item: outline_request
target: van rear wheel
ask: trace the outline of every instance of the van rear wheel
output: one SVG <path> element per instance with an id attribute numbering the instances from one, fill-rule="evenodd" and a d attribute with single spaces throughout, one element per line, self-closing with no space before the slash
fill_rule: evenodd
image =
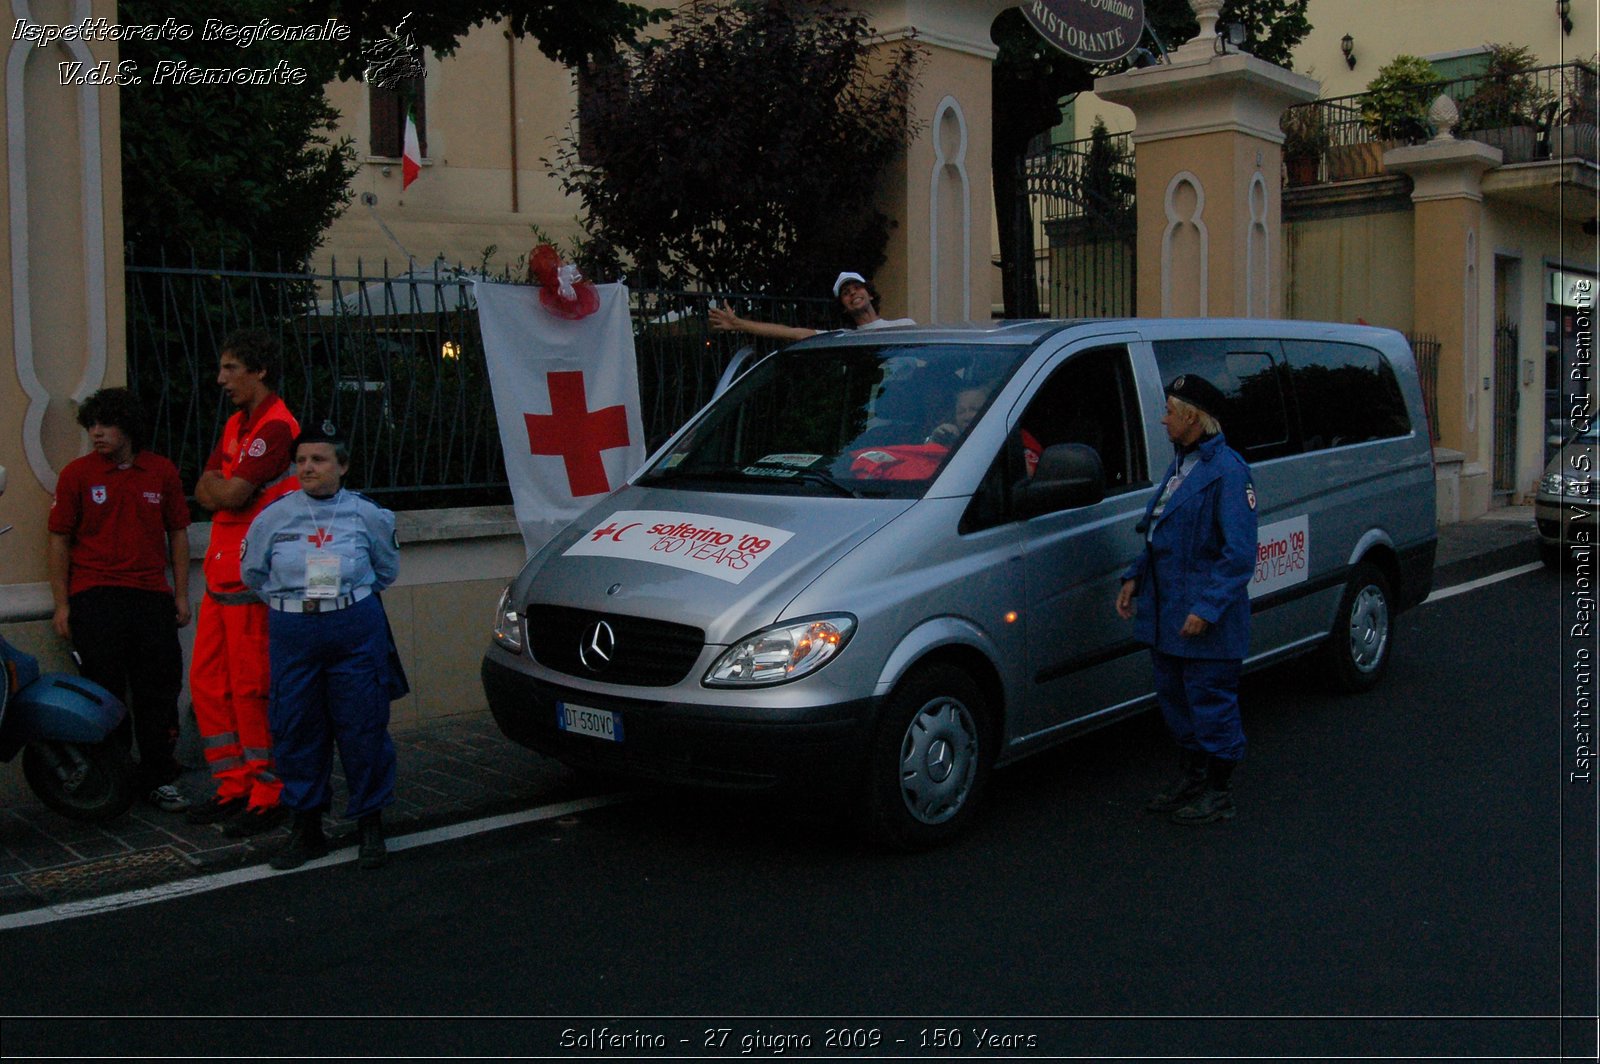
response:
<path id="1" fill-rule="evenodd" d="M 866 795 L 868 834 L 876 841 L 900 850 L 921 850 L 944 843 L 959 834 L 969 822 L 981 796 L 993 758 L 990 714 L 983 693 L 967 673 L 950 665 L 930 665 L 905 678 L 885 705 L 869 756 Z"/>
<path id="2" fill-rule="evenodd" d="M 1392 601 L 1388 580 L 1377 567 L 1367 561 L 1357 565 L 1342 595 L 1332 631 L 1324 648 L 1324 662 L 1331 682 L 1336 689 L 1347 692 L 1365 691 L 1377 684 L 1386 670 L 1391 655 L 1394 636 Z"/>

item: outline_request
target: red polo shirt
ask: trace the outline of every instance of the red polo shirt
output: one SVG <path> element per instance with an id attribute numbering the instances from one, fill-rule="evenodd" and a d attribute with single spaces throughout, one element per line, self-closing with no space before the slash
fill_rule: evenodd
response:
<path id="1" fill-rule="evenodd" d="M 171 592 L 166 572 L 170 559 L 167 534 L 189 526 L 188 509 L 176 467 L 163 456 L 137 451 L 128 465 L 120 467 L 110 458 L 93 452 L 75 460 L 61 471 L 48 521 L 49 532 L 70 536 L 68 594 L 75 594 L 94 587 L 109 586 Z"/>

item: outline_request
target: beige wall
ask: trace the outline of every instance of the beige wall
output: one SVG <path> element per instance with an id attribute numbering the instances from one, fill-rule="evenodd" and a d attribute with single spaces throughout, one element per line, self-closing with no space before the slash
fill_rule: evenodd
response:
<path id="1" fill-rule="evenodd" d="M 1360 322 L 1407 332 L 1412 329 L 1413 221 L 1410 209 L 1299 220 L 1286 224 L 1287 318 L 1350 323 Z"/>
<path id="2" fill-rule="evenodd" d="M 102 386 L 125 381 L 119 117 L 117 89 L 61 85 L 56 64 L 73 61 L 117 63 L 115 44 L 70 42 L 37 48 L 6 33 L 3 49 L 7 77 L 0 86 L 5 116 L 6 165 L 0 168 L 0 197 L 6 202 L 7 238 L 0 242 L 0 268 L 6 298 L 0 299 L 0 326 L 5 336 L 0 375 L 0 463 L 9 471 L 9 486 L 0 501 L 0 526 L 16 526 L 0 543 L 0 615 L 25 594 L 15 588 L 45 580 L 45 521 L 58 470 L 85 449 L 85 435 L 75 422 L 75 403 Z M 34 22 L 56 25 L 76 21 L 76 8 L 64 0 L 42 0 L 30 6 Z M 115 3 L 95 0 L 91 15 L 115 20 Z"/>
<path id="3" fill-rule="evenodd" d="M 1314 0 L 1307 13 L 1314 29 L 1294 52 L 1294 69 L 1322 80 L 1324 96 L 1360 94 L 1382 66 L 1400 53 L 1436 58 L 1494 42 L 1530 46 L 1546 65 L 1595 55 L 1600 22 L 1594 0 L 1576 0 L 1571 5 L 1572 35 L 1562 35 L 1554 0 Z M 1350 70 L 1341 52 L 1340 40 L 1346 33 L 1352 37 L 1356 67 Z"/>
<path id="4" fill-rule="evenodd" d="M 331 228 L 316 260 L 319 269 L 335 258 L 342 271 L 353 271 L 358 256 L 367 270 L 386 259 L 397 271 L 406 260 L 401 245 L 422 264 L 442 254 L 450 263 L 478 264 L 486 247 L 497 246 L 489 265 L 497 267 L 524 256 L 537 241 L 533 226 L 564 244 L 577 234 L 578 201 L 563 195 L 541 160 L 554 157 L 558 137 L 565 135 L 574 119 L 576 95 L 572 73 L 543 57 L 534 41 L 510 42 L 496 24 L 470 32 L 453 58 L 427 61 L 427 149 L 419 177 L 403 192 L 399 160 L 371 155 L 368 88 L 362 81 L 336 82 L 328 88 L 329 99 L 343 115 L 338 135 L 354 137 L 361 166 L 352 184 L 353 201 Z M 370 207 L 362 201 L 368 194 L 376 200 Z M 382 232 L 385 224 L 396 240 Z"/>

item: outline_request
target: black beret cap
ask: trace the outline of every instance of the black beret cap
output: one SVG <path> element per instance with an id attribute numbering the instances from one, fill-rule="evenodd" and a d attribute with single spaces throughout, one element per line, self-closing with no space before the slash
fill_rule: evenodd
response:
<path id="1" fill-rule="evenodd" d="M 1207 380 L 1193 373 L 1178 375 L 1165 387 L 1165 393 L 1184 401 L 1215 418 L 1219 418 L 1226 404 L 1225 396 L 1217 387 Z"/>
<path id="2" fill-rule="evenodd" d="M 320 426 L 304 427 L 294 442 L 295 449 L 302 444 L 325 443 L 337 445 L 344 445 L 345 441 L 336 426 L 329 420 L 324 420 Z"/>

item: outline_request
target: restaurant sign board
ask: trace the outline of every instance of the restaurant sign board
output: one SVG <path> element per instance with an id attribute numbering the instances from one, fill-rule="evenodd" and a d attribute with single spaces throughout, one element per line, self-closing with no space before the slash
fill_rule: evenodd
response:
<path id="1" fill-rule="evenodd" d="M 1144 0 L 1026 0 L 1021 6 L 1026 19 L 1045 40 L 1069 55 L 1089 63 L 1100 64 L 1113 62 L 1124 57 L 1137 46 L 1144 28 Z"/>

